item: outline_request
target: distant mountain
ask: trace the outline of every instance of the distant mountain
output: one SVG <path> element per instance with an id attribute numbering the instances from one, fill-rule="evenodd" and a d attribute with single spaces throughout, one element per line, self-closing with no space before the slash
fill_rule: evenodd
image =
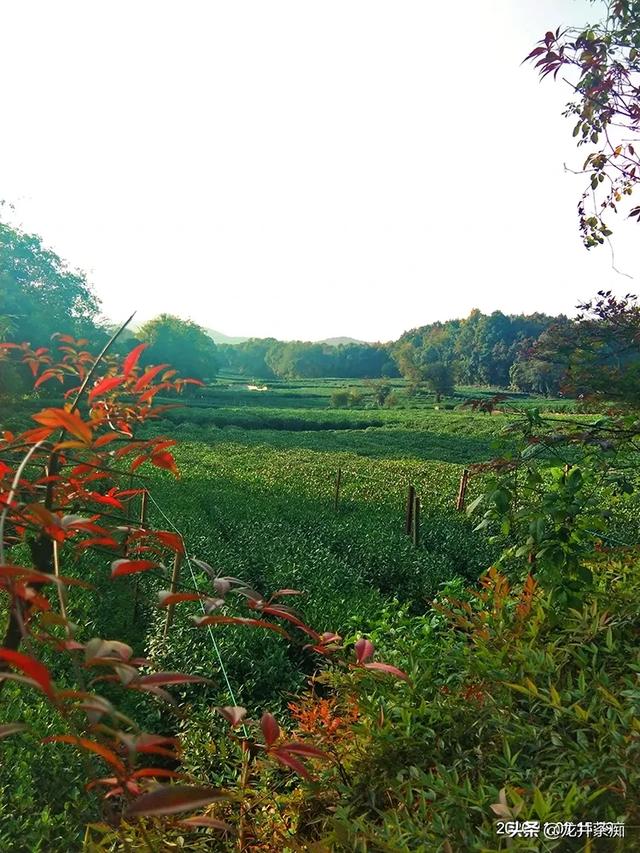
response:
<path id="1" fill-rule="evenodd" d="M 240 344 L 250 339 L 247 337 L 230 337 L 214 329 L 206 328 L 205 330 L 209 336 L 213 339 L 216 344 L 231 344 L 229 345 Z M 331 346 L 336 346 L 350 344 L 363 344 L 365 342 L 349 337 L 333 337 L 314 342 Z"/>
<path id="2" fill-rule="evenodd" d="M 240 344 L 250 339 L 247 337 L 231 337 L 213 329 L 206 328 L 205 330 L 209 336 L 213 339 L 216 344 Z"/>
<path id="3" fill-rule="evenodd" d="M 344 345 L 351 344 L 362 344 L 366 343 L 366 342 L 355 339 L 348 337 L 331 337 L 317 342 L 319 343 L 334 346 Z"/>
<path id="4" fill-rule="evenodd" d="M 214 329 L 203 327 L 205 332 L 211 337 L 216 344 L 234 345 L 243 343 L 251 339 L 249 336 L 229 336 L 221 332 Z M 331 346 L 336 346 L 352 344 L 362 345 L 368 343 L 351 337 L 341 336 L 337 336 L 311 342 Z M 124 338 L 135 336 L 140 327 L 141 323 L 133 323 L 123 333 Z M 107 328 L 115 330 L 119 327 L 110 320 Z"/>

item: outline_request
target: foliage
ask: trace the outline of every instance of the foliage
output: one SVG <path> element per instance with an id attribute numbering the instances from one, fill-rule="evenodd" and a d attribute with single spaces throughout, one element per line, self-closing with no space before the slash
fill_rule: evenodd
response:
<path id="1" fill-rule="evenodd" d="M 10 605 L 0 663 L 10 755 L 37 755 L 2 768 L 0 809 L 26 801 L 40 761 L 71 762 L 67 788 L 39 783 L 48 812 L 8 823 L 2 842 L 14 847 L 18 833 L 52 851 L 79 849 L 78 829 L 88 821 L 85 849 L 219 849 L 502 850 L 495 818 L 637 821 L 639 717 L 634 654 L 640 576 L 635 552 L 607 548 L 618 516 L 633 535 L 636 418 L 633 414 L 547 418 L 535 408 L 523 408 L 518 425 L 501 438 L 504 419 L 468 412 L 371 410 L 385 426 L 324 431 L 316 444 L 314 431 L 216 429 L 209 420 L 217 410 L 160 403 L 160 394 L 185 387 L 165 365 L 142 366 L 143 344 L 123 360 L 110 354 L 94 368 L 94 358 L 75 339 L 57 339 L 55 351 L 6 344 L 0 352 L 18 356 L 44 388 L 57 381 L 69 386 L 66 406 L 38 403 L 32 414 L 37 428 L 4 434 L 0 472 L 3 501 L 1 578 Z M 471 499 L 478 494 L 493 545 L 452 507 L 461 467 L 444 459 L 472 461 Z M 423 505 L 421 546 L 413 547 L 403 528 L 407 483 L 415 484 Z M 146 523 L 132 524 L 141 467 L 153 500 Z M 184 425 L 181 448 L 163 430 L 199 415 L 203 426 Z M 168 561 L 184 562 L 183 578 L 168 589 Z M 466 591 L 462 575 L 472 580 L 498 557 L 479 587 Z M 473 407 L 492 411 L 498 398 L 480 394 Z M 177 491 L 164 476 L 179 467 L 183 479 Z M 111 572 L 106 577 L 97 548 L 110 552 Z M 378 454 L 368 459 L 370 434 L 379 435 Z M 338 506 L 333 503 L 337 467 L 342 475 Z M 503 457 L 486 462 L 495 439 Z M 121 613 L 135 594 L 133 620 Z M 175 606 L 168 640 L 164 615 Z M 342 432 L 352 445 L 333 447 Z M 361 414 L 340 415 L 355 425 Z"/>
<path id="2" fill-rule="evenodd" d="M 401 375 L 416 386 L 426 381 L 425 371 L 443 371 L 450 368 L 454 375 L 448 377 L 441 393 L 447 393 L 454 380 L 465 383 L 507 386 L 510 381 L 509 374 L 521 351 L 532 344 L 556 319 L 542 314 L 508 316 L 498 311 L 486 316 L 475 308 L 466 319 L 435 323 L 405 332 L 398 341 L 388 344 L 341 344 L 337 346 L 304 342 L 283 342 L 272 339 L 254 339 L 235 345 L 221 346 L 219 350 L 227 368 L 243 376 L 266 379 L 283 378 L 288 380 L 299 378 L 337 377 L 382 379 Z"/>
<path id="3" fill-rule="evenodd" d="M 165 364 L 143 367 L 139 361 L 146 344 L 138 345 L 124 360 L 104 354 L 96 360 L 74 337 L 59 336 L 56 351 L 9 343 L 2 344 L 2 353 L 16 353 L 34 375 L 36 385 L 72 377 L 80 384 L 65 395 L 75 399 L 65 406 L 44 408 L 32 417 L 38 426 L 18 435 L 5 431 L 0 448 L 5 459 L 0 468 L 0 582 L 8 600 L 4 640 L 0 653 L 0 688 L 15 681 L 40 694 L 55 719 L 53 732 L 40 740 L 45 744 L 68 744 L 87 756 L 84 777 L 87 789 L 103 788 L 109 805 L 108 821 L 126 844 L 131 825 L 143 844 L 151 846 L 145 826 L 149 818 L 161 820 L 170 829 L 208 827 L 237 836 L 240 851 L 251 837 L 253 793 L 251 778 L 260 756 L 304 778 L 311 778 L 305 760 L 328 758 L 324 752 L 310 743 L 285 738 L 271 713 L 263 712 L 257 735 L 249 735 L 245 709 L 225 706 L 219 710 L 234 729 L 241 724 L 243 737 L 229 736 L 239 747 L 236 791 L 197 783 L 175 769 L 180 760 L 180 741 L 173 735 L 148 733 L 117 707 L 113 694 L 124 690 L 174 703 L 167 687 L 210 684 L 206 676 L 156 670 L 149 659 L 136 656 L 132 647 L 122 641 L 88 637 L 85 629 L 71 620 L 67 587 L 88 586 L 85 580 L 61 574 L 60 565 L 96 547 L 112 551 L 111 578 L 119 582 L 134 574 L 163 571 L 163 556 L 170 552 L 176 566 L 185 555 L 184 539 L 171 531 L 126 523 L 113 523 L 113 510 L 123 512 L 141 489 L 117 485 L 126 458 L 130 477 L 146 462 L 179 475 L 168 438 L 134 436 L 134 430 L 166 409 L 153 403 L 159 391 L 180 391 L 192 380 L 179 379 Z M 282 600 L 299 592 L 282 588 L 266 599 L 235 577 L 225 577 L 201 560 L 195 562 L 209 577 L 210 592 L 179 591 L 174 577 L 171 590 L 160 593 L 160 608 L 170 608 L 185 602 L 200 602 L 204 615 L 193 618 L 197 629 L 219 625 L 256 628 L 292 640 L 291 633 L 298 633 L 314 655 L 331 658 L 340 652 L 339 666 L 407 678 L 398 668 L 373 659 L 373 647 L 363 638 L 349 650 L 335 632 L 315 632 Z M 174 818 L 220 801 L 237 807 L 235 826 L 206 814 Z M 28 729 L 23 707 L 20 716 L 0 728 L 0 737 L 12 737 Z M 147 755 L 161 756 L 170 766 L 139 766 Z M 94 779 L 94 761 L 104 762 L 110 775 Z M 236 615 L 228 597 L 244 603 L 250 615 Z M 58 613 L 45 591 L 50 584 L 58 593 Z M 104 694 L 92 692 L 97 682 L 106 682 Z M 19 791 L 22 778 L 12 777 L 12 784 Z M 68 844 L 67 836 L 47 843 Z M 52 669 L 42 660 L 53 655 Z M 26 642 L 29 653 L 18 650 Z"/>
<path id="4" fill-rule="evenodd" d="M 83 273 L 70 270 L 67 264 L 54 252 L 44 246 L 38 236 L 26 233 L 4 222 L 0 223 L 0 340 L 48 341 L 56 331 L 82 336 L 89 332 L 98 336 L 95 324 L 98 311 L 98 302 Z"/>
<path id="5" fill-rule="evenodd" d="M 602 244 L 612 233 L 603 218 L 607 209 L 617 213 L 619 203 L 631 195 L 640 177 L 640 147 L 637 136 L 640 107 L 638 96 L 638 81 L 640 73 L 640 3 L 635 0 L 616 0 L 606 4 L 602 21 L 584 26 L 548 31 L 526 58 L 535 63 L 542 79 L 552 75 L 555 80 L 558 76 L 571 87 L 574 97 L 563 114 L 576 122 L 572 132 L 579 146 L 592 146 L 580 173 L 588 176 L 588 184 L 578 204 L 579 225 L 584 245 L 589 248 Z M 640 219 L 640 206 L 630 209 L 630 216 Z"/>
<path id="6" fill-rule="evenodd" d="M 475 308 L 466 319 L 435 323 L 405 332 L 394 346 L 393 355 L 403 376 L 413 384 L 419 384 L 429 378 L 424 374 L 431 367 L 441 372 L 445 366 L 453 371 L 453 379 L 462 383 L 507 387 L 510 381 L 509 373 L 522 351 L 532 344 L 552 323 L 554 318 L 541 314 L 508 316 L 499 311 L 486 316 Z M 448 375 L 442 393 L 446 393 L 453 380 Z"/>
<path id="7" fill-rule="evenodd" d="M 608 401 L 621 405 L 637 407 L 640 402 L 638 394 L 640 373 L 640 309 L 635 296 L 629 294 L 623 299 L 615 298 L 610 291 L 601 291 L 594 300 L 579 306 L 581 312 L 573 323 L 562 323 L 548 329 L 528 351 L 518 367 L 526 377 L 543 376 L 546 383 L 553 376 L 552 385 L 569 395 L 589 398 L 601 406 Z M 520 387 L 531 388 L 540 383 L 540 379 L 518 382 Z M 522 374 L 518 373 L 513 375 L 516 380 Z"/>
<path id="8" fill-rule="evenodd" d="M 167 362 L 188 375 L 198 379 L 212 379 L 218 371 L 217 349 L 216 345 L 204 329 L 190 320 L 183 320 L 173 315 L 162 314 L 140 326 L 137 334 L 140 340 L 148 344 L 147 358 L 155 363 Z"/>
<path id="9" fill-rule="evenodd" d="M 450 395 L 454 392 L 453 372 L 450 366 L 442 362 L 431 362 L 426 366 L 423 374 L 426 385 L 436 396 L 436 402 L 440 402 L 443 395 Z"/>
<path id="10" fill-rule="evenodd" d="M 328 377 L 360 378 L 398 375 L 386 345 L 374 344 L 341 343 L 337 345 L 296 341 L 286 342 L 268 338 L 264 339 L 252 339 L 236 345 L 228 345 L 220 348 L 227 367 L 245 376 L 256 376 L 266 379 L 277 377 L 288 379 L 301 378 Z"/>
<path id="11" fill-rule="evenodd" d="M 138 338 L 148 344 L 147 359 L 156 363 L 165 362 L 197 379 L 212 379 L 218 371 L 217 346 L 203 328 L 190 320 L 183 320 L 171 314 L 160 314 L 141 326 L 137 333 Z"/>
<path id="12" fill-rule="evenodd" d="M 374 634 L 407 665 L 410 681 L 391 689 L 384 682 L 354 686 L 340 676 L 325 676 L 340 697 L 350 696 L 360 714 L 340 757 L 346 779 L 331 765 L 321 770 L 322 791 L 333 815 L 324 821 L 323 841 L 329 849 L 405 851 L 416 850 L 538 850 L 541 839 L 504 839 L 496 835 L 496 820 L 514 818 L 544 822 L 621 821 L 637 824 L 640 716 L 638 712 L 634 637 L 637 627 L 638 568 L 636 555 L 621 564 L 614 557 L 598 561 L 599 589 L 587 595 L 579 609 L 565 611 L 560 621 L 553 606 L 531 577 L 513 586 L 495 569 L 486 575 L 479 590 L 470 590 L 461 597 L 441 599 L 429 621 L 391 613 Z M 627 847 L 607 839 L 591 841 L 593 850 L 634 849 L 631 837 Z M 545 849 L 568 849 L 563 839 L 545 841 Z"/>
<path id="13" fill-rule="evenodd" d="M 331 395 L 331 406 L 334 408 L 359 408 L 362 406 L 363 396 L 357 389 L 344 389 L 340 390 L 336 389 Z"/>

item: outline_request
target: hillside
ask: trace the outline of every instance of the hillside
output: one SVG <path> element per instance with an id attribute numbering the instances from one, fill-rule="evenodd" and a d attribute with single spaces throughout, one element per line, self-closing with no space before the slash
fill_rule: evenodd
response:
<path id="1" fill-rule="evenodd" d="M 249 338 L 240 336 L 235 337 L 226 335 L 223 333 L 213 329 L 205 328 L 206 333 L 213 339 L 216 344 L 224 344 L 233 345 L 242 343 L 250 339 Z"/>
<path id="2" fill-rule="evenodd" d="M 205 330 L 209 336 L 213 339 L 216 344 L 221 344 L 234 345 L 243 343 L 251 339 L 246 336 L 229 336 L 223 333 L 213 329 L 206 328 Z M 318 341 L 313 342 L 331 346 L 337 346 L 351 344 L 363 344 L 364 342 L 350 337 L 342 336 L 323 339 Z"/>

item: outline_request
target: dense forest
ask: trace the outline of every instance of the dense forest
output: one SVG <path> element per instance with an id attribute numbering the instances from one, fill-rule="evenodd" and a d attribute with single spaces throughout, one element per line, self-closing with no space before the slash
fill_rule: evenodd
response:
<path id="1" fill-rule="evenodd" d="M 211 382 L 222 367 L 251 380 L 335 378 L 405 378 L 413 390 L 424 386 L 439 394 L 449 392 L 456 384 L 510 388 L 531 393 L 556 394 L 566 380 L 567 361 L 575 336 L 575 323 L 562 316 L 554 317 L 539 313 L 531 315 L 506 315 L 499 310 L 487 315 L 474 308 L 467 318 L 432 323 L 407 331 L 396 341 L 381 343 L 319 343 L 255 338 L 241 343 L 216 345 L 207 332 L 193 321 L 163 314 L 121 335 L 115 349 L 120 352 L 141 342 L 149 344 L 142 358 L 145 363 L 170 362 L 185 374 Z M 105 343 L 114 327 L 100 315 L 100 304 L 83 272 L 71 269 L 54 251 L 44 247 L 40 238 L 0 221 L 0 341 L 29 341 L 38 346 L 49 341 L 56 332 L 87 338 L 95 347 Z M 19 368 L 3 366 L 0 378 L 5 392 L 27 390 L 29 376 Z"/>

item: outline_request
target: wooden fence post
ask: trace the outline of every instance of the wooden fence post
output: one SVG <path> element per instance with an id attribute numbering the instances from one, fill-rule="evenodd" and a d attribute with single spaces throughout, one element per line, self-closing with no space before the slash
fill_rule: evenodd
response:
<path id="1" fill-rule="evenodd" d="M 456 503 L 456 511 L 464 511 L 465 498 L 469 477 L 469 470 L 465 468 L 463 471 L 461 476 L 459 490 Z"/>
<path id="2" fill-rule="evenodd" d="M 420 499 L 416 494 L 414 497 L 412 519 L 412 541 L 415 548 L 419 545 L 420 537 Z"/>
<path id="3" fill-rule="evenodd" d="M 412 524 L 414 509 L 415 493 L 415 489 L 413 485 L 409 485 L 406 507 L 405 518 L 405 533 L 410 536 L 412 532 Z"/>
<path id="4" fill-rule="evenodd" d="M 172 594 L 176 593 L 178 589 L 179 580 L 182 561 L 182 552 L 176 552 L 173 567 L 170 590 Z M 166 638 L 173 620 L 174 604 L 169 604 L 167 610 L 163 635 L 164 638 Z"/>
<path id="5" fill-rule="evenodd" d="M 342 476 L 341 468 L 338 468 L 336 476 L 335 484 L 334 503 L 334 510 L 338 511 L 339 504 L 340 490 L 341 486 Z"/>

